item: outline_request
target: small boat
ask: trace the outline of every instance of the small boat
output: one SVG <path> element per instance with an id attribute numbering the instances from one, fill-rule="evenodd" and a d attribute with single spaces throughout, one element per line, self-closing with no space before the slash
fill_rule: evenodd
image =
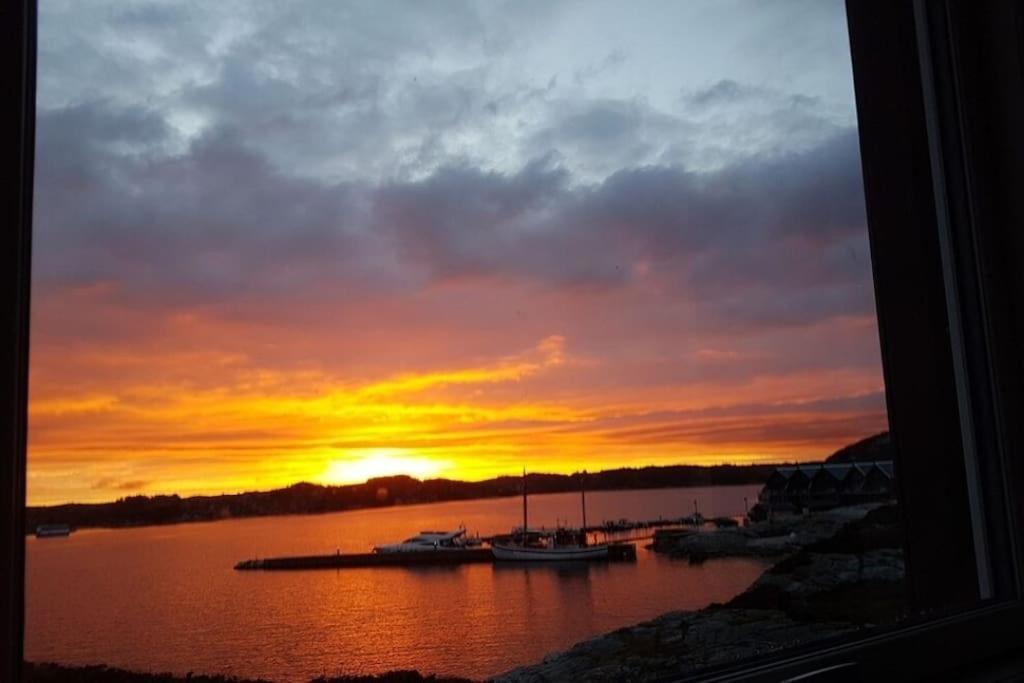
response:
<path id="1" fill-rule="evenodd" d="M 682 524 L 693 526 L 701 526 L 707 521 L 702 514 L 697 512 L 688 516 L 684 517 L 680 520 Z"/>
<path id="2" fill-rule="evenodd" d="M 69 525 L 65 524 L 41 524 L 36 527 L 35 534 L 37 538 L 60 537 L 70 535 L 71 529 Z"/>
<path id="3" fill-rule="evenodd" d="M 694 508 L 694 513 L 679 520 L 685 525 L 700 526 L 704 525 L 706 519 L 700 512 L 698 508 L 697 500 L 693 500 Z"/>
<path id="4" fill-rule="evenodd" d="M 583 477 L 585 473 L 581 474 L 581 488 L 582 522 L 580 529 L 532 530 L 527 525 L 527 498 L 526 475 L 524 469 L 523 482 L 523 527 L 514 529 L 509 541 L 492 541 L 491 549 L 496 561 L 527 561 L 532 562 L 604 560 L 608 558 L 608 544 L 588 544 L 586 517 L 585 490 L 583 486 Z"/>
<path id="5" fill-rule="evenodd" d="M 453 531 L 422 531 L 415 536 L 404 540 L 398 543 L 379 545 L 373 548 L 373 552 L 378 554 L 445 551 L 458 551 L 480 546 L 480 540 L 466 536 L 466 529 L 462 527 Z"/>

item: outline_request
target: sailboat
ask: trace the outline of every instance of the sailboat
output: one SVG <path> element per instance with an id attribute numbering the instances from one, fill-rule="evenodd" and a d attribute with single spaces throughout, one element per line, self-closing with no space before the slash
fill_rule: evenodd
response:
<path id="1" fill-rule="evenodd" d="M 583 486 L 583 476 L 585 472 L 581 475 L 581 499 L 583 524 L 581 529 L 531 530 L 528 525 L 526 473 L 524 468 L 523 479 L 523 521 L 522 528 L 513 531 L 511 542 L 492 542 L 492 550 L 495 560 L 540 562 L 549 561 L 578 561 L 601 560 L 608 558 L 608 544 L 588 544 L 586 525 L 586 511 L 585 490 Z"/>

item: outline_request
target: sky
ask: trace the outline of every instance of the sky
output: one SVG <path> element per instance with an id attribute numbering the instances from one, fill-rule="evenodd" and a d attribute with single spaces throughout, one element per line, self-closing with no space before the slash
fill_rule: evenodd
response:
<path id="1" fill-rule="evenodd" d="M 568 472 L 654 464 L 809 460 L 887 427 L 843 2 L 815 0 L 419 2 L 152 2 L 45 0 L 40 5 L 28 491 L 30 504 L 110 500 L 127 495 L 220 493 L 271 488 L 301 481 L 348 483 L 388 474 L 476 479 L 522 471 Z"/>

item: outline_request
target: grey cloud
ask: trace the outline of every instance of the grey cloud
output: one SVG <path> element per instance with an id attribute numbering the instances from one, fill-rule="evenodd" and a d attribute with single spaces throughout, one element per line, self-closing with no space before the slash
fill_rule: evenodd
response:
<path id="1" fill-rule="evenodd" d="M 835 108 L 820 97 L 727 79 L 723 79 L 705 87 L 694 89 L 684 89 L 680 97 L 682 116 L 691 120 L 697 132 L 697 142 L 688 151 L 689 158 L 707 167 L 718 168 L 733 164 L 752 153 L 775 155 L 788 152 L 804 152 L 840 134 L 852 125 L 852 120 L 844 110 Z"/>
<path id="2" fill-rule="evenodd" d="M 117 122 L 136 119 L 117 110 L 107 110 L 108 123 L 92 124 L 98 108 L 82 107 L 40 114 L 39 121 L 36 207 L 37 271 L 41 285 L 78 286 L 99 282 L 119 284 L 126 296 L 152 300 L 153 304 L 210 302 L 259 291 L 302 288 L 326 272 L 343 267 L 357 274 L 363 274 L 347 243 L 363 209 L 358 186 L 327 186 L 281 176 L 232 129 L 218 129 L 195 141 L 183 155 L 128 155 L 97 151 L 97 141 Z"/>
<path id="3" fill-rule="evenodd" d="M 626 53 L 620 49 L 614 49 L 598 62 L 593 64 L 589 64 L 574 71 L 573 76 L 573 80 L 576 85 L 581 85 L 597 76 L 614 69 L 624 63 L 627 59 Z"/>
<path id="4" fill-rule="evenodd" d="M 682 165 L 703 170 L 731 165 L 756 150 L 807 149 L 850 122 L 848 112 L 831 112 L 816 95 L 782 93 L 763 85 L 752 86 L 734 74 L 694 96 L 696 102 L 740 94 L 741 105 L 715 120 L 695 120 L 689 111 L 646 104 L 643 92 L 631 99 L 620 88 L 643 49 L 622 35 L 596 54 L 572 41 L 580 26 L 602 29 L 602 22 L 622 21 L 613 5 L 591 8 L 579 3 L 432 3 L 392 2 L 208 3 L 167 6 L 110 4 L 104 11 L 53 2 L 41 9 L 40 97 L 43 109 L 101 99 L 156 108 L 187 138 L 224 125 L 238 129 L 275 167 L 296 175 L 330 182 L 424 177 L 444 166 L 462 162 L 510 174 L 532 159 L 557 149 L 565 166 L 588 181 L 601 180 L 620 168 L 649 164 Z M 811 22 L 810 33 L 830 42 L 841 22 L 841 3 L 780 4 L 769 10 L 753 6 L 724 33 L 734 39 L 757 34 L 761 24 L 797 14 Z M 685 26 L 695 19 L 719 23 L 733 9 L 650 3 L 645 14 Z M 652 80 L 692 82 L 694 67 L 689 59 Z M 773 38 L 757 48 L 778 52 L 803 43 L 792 37 L 785 41 Z M 549 58 L 540 64 L 529 60 L 534 50 Z M 609 84 L 615 96 L 594 96 Z M 830 45 L 805 45 L 815 55 Z M 569 76 L 556 88 L 559 72 Z"/>
<path id="5" fill-rule="evenodd" d="M 646 275 L 668 284 L 669 289 L 695 300 L 709 321 L 733 319 L 747 323 L 802 324 L 834 315 L 866 313 L 872 311 L 870 278 L 856 135 L 851 130 L 806 153 L 754 159 L 716 173 L 698 174 L 674 168 L 652 167 L 622 171 L 599 184 L 583 187 L 566 186 L 566 176 L 536 164 L 513 176 L 446 171 L 420 183 L 389 188 L 382 196 L 381 229 L 389 232 L 406 258 L 440 280 L 469 276 L 538 278 L 552 282 L 612 286 L 635 279 L 634 266 L 640 262 L 653 269 Z"/>
<path id="6" fill-rule="evenodd" d="M 775 107 L 805 108 L 809 109 L 821 107 L 823 103 L 820 97 L 794 93 L 785 93 L 761 86 L 738 82 L 727 78 L 697 89 L 682 91 L 681 98 L 683 103 L 689 107 L 701 109 L 735 106 L 750 103 L 761 105 L 769 104 Z"/>
<path id="7" fill-rule="evenodd" d="M 236 127 L 213 128 L 178 155 L 161 153 L 167 127 L 152 111 L 95 103 L 40 113 L 38 206 L 39 276 L 45 285 L 116 282 L 137 301 L 191 306 L 263 296 L 346 297 L 369 291 L 386 293 L 468 278 L 527 282 L 540 287 L 600 290 L 653 282 L 662 294 L 694 303 L 693 316 L 709 327 L 807 324 L 837 315 L 872 311 L 856 134 L 848 129 L 806 152 L 756 156 L 715 172 L 697 173 L 673 166 L 648 166 L 618 171 L 600 183 L 581 184 L 555 157 L 540 158 L 512 174 L 481 170 L 471 165 L 443 166 L 421 180 L 393 180 L 380 185 L 351 182 L 328 184 L 283 174 Z M 150 152 L 128 155 L 110 144 L 126 140 Z"/>
<path id="8" fill-rule="evenodd" d="M 684 92 L 682 96 L 684 102 L 688 105 L 701 108 L 724 103 L 732 104 L 738 101 L 748 99 L 753 96 L 762 94 L 764 90 L 760 88 L 755 88 L 748 86 L 743 86 L 731 79 L 723 79 L 711 85 L 692 92 Z"/>
<path id="9" fill-rule="evenodd" d="M 578 102 L 554 101 L 548 103 L 545 124 L 524 143 L 531 157 L 554 153 L 575 172 L 581 181 L 601 180 L 621 169 L 642 166 L 665 158 L 666 153 L 674 144 L 681 149 L 695 133 L 695 127 L 686 120 L 657 111 L 641 100 L 596 99 Z"/>
<path id="10" fill-rule="evenodd" d="M 621 270 L 614 264 L 586 258 L 566 258 L 576 248 L 582 257 L 588 249 L 575 241 L 583 237 L 574 226 L 560 225 L 557 218 L 576 197 L 568 185 L 569 173 L 543 159 L 527 165 L 519 173 L 509 176 L 466 168 L 444 168 L 421 182 L 385 185 L 376 194 L 373 230 L 387 236 L 405 264 L 424 272 L 428 280 L 441 282 L 466 278 L 491 279 L 528 279 L 555 286 L 602 284 L 623 280 Z"/>
<path id="11" fill-rule="evenodd" d="M 130 151 L 117 145 L 139 146 L 148 148 L 165 142 L 171 132 L 163 117 L 152 111 L 139 106 L 117 107 L 105 102 L 92 102 L 47 112 L 39 120 L 40 135 L 48 145 L 70 148 L 87 146 L 91 154 Z M 49 156 L 43 162 L 54 161 Z"/>

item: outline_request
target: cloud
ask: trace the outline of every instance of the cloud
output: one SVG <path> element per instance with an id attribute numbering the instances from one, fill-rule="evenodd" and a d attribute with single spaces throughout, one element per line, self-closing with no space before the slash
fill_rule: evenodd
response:
<path id="1" fill-rule="evenodd" d="M 194 140 L 182 154 L 166 152 L 167 126 L 154 111 L 97 102 L 40 113 L 37 198 L 37 286 L 44 291 L 96 292 L 102 300 L 167 316 L 201 307 L 237 315 L 267 303 L 261 315 L 267 320 L 290 314 L 268 306 L 300 297 L 316 316 L 323 306 L 343 307 L 368 299 L 403 297 L 439 286 L 476 282 L 602 298 L 611 290 L 646 294 L 652 307 L 667 299 L 689 303 L 689 315 L 704 330 L 809 325 L 835 317 L 872 315 L 873 309 L 856 133 L 845 129 L 808 151 L 753 156 L 718 170 L 700 173 L 665 165 L 626 167 L 600 182 L 574 183 L 571 171 L 548 156 L 508 174 L 465 166 L 445 166 L 420 180 L 328 183 L 285 175 L 230 126 L 215 129 Z M 70 318 L 67 333 L 81 334 L 80 323 Z"/>
<path id="2" fill-rule="evenodd" d="M 93 482 L 91 488 L 95 490 L 106 491 L 112 490 L 123 491 L 139 491 L 144 489 L 149 486 L 152 482 L 141 480 L 127 480 L 121 481 L 108 477 L 103 477 Z"/>
<path id="3" fill-rule="evenodd" d="M 626 287 L 643 280 L 655 282 L 665 293 L 696 302 L 711 324 L 752 322 L 802 325 L 835 315 L 861 315 L 873 312 L 857 143 L 854 131 L 845 131 L 807 152 L 754 158 L 716 172 L 700 174 L 673 167 L 653 166 L 622 170 L 602 182 L 582 187 L 569 185 L 565 170 L 535 162 L 513 176 L 446 168 L 423 182 L 391 185 L 377 195 L 379 231 L 390 236 L 403 258 L 438 281 L 461 278 L 521 278 L 557 286 Z"/>

